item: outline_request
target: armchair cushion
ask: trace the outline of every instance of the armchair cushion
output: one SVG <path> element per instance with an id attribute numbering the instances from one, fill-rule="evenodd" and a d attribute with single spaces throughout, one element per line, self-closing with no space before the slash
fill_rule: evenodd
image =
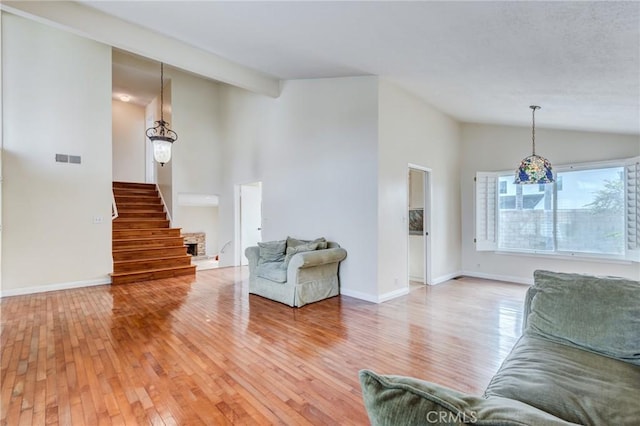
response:
<path id="1" fill-rule="evenodd" d="M 516 400 L 571 422 L 586 425 L 635 425 L 640 417 L 640 405 L 637 400 L 640 393 L 640 369 L 633 364 L 585 350 L 552 341 L 542 336 L 522 336 L 487 387 L 484 396 L 490 398 L 496 396 Z"/>
<path id="2" fill-rule="evenodd" d="M 259 249 L 259 253 L 258 265 L 270 262 L 283 262 L 285 258 L 286 240 L 277 240 L 279 241 L 262 242 L 258 242 Z"/>
<path id="3" fill-rule="evenodd" d="M 268 262 L 261 264 L 256 267 L 256 276 L 280 283 L 285 283 L 287 280 L 287 269 L 283 262 Z"/>

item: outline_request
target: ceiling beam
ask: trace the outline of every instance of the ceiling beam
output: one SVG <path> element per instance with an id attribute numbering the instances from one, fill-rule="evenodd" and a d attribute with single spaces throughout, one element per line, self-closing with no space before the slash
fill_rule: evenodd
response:
<path id="1" fill-rule="evenodd" d="M 263 73 L 225 59 L 219 56 L 177 40 L 138 26 L 75 2 L 67 1 L 1 1 L 0 8 L 4 11 L 65 30 L 90 39 L 194 73 L 198 75 L 272 97 L 278 97 L 280 93 L 280 80 Z"/>

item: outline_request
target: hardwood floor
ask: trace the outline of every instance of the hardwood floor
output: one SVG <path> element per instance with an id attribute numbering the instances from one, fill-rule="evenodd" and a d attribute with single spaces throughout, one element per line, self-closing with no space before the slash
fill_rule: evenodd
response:
<path id="1" fill-rule="evenodd" d="M 362 402 L 357 372 L 364 367 L 385 374 L 411 375 L 469 392 L 481 393 L 520 334 L 521 308 L 527 286 L 463 278 L 433 287 L 414 286 L 407 296 L 378 305 L 342 296 L 296 309 L 255 296 L 247 296 L 247 271 L 238 267 L 200 271 L 195 279 L 184 277 L 116 286 L 102 286 L 5 298 L 1 300 L 1 424 L 10 425 L 187 424 L 191 425 L 254 424 L 313 425 L 324 424 L 369 424 Z"/>

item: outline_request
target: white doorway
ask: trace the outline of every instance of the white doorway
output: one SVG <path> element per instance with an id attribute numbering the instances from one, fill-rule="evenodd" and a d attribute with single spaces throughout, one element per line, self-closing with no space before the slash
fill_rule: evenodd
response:
<path id="1" fill-rule="evenodd" d="M 261 182 L 252 183 L 239 185 L 238 197 L 239 217 L 239 238 L 240 244 L 235 245 L 239 248 L 239 253 L 237 253 L 236 259 L 240 259 L 240 265 L 248 265 L 248 260 L 244 254 L 246 247 L 255 246 L 262 241 L 262 186 Z"/>
<path id="2" fill-rule="evenodd" d="M 408 174 L 408 215 L 407 240 L 408 254 L 407 264 L 409 280 L 427 284 L 431 284 L 431 251 L 430 247 L 431 207 L 431 169 L 409 163 Z"/>

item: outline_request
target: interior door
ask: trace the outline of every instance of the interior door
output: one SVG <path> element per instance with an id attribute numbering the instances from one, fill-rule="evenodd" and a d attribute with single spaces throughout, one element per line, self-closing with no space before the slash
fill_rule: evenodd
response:
<path id="1" fill-rule="evenodd" d="M 248 265 L 248 260 L 244 254 L 245 248 L 257 245 L 257 242 L 262 241 L 262 193 L 261 182 L 253 183 L 240 185 L 240 228 L 241 250 L 241 265 Z"/>
<path id="2" fill-rule="evenodd" d="M 430 242 L 431 206 L 431 194 L 430 169 L 415 165 L 410 164 L 408 178 L 408 205 L 409 209 L 408 250 L 408 275 L 410 281 L 415 281 L 427 284 L 431 282 L 430 270 L 431 262 Z"/>

